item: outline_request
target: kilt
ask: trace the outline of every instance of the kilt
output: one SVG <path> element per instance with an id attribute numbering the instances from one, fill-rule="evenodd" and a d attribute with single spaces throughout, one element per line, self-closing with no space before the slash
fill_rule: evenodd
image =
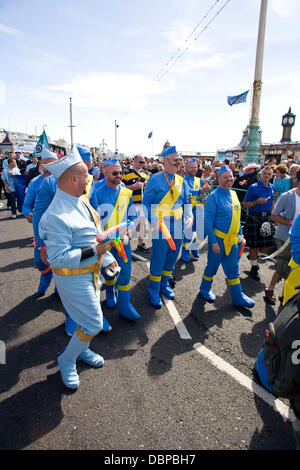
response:
<path id="1" fill-rule="evenodd" d="M 275 246 L 275 238 L 274 240 L 275 229 L 273 224 L 270 219 L 270 215 L 262 215 L 259 213 L 252 214 L 248 213 L 245 224 L 243 228 L 243 234 L 246 241 L 246 245 L 250 248 L 256 248 L 271 247 Z M 261 231 L 261 227 L 265 222 L 269 223 L 271 228 L 270 233 L 265 236 L 262 236 Z"/>

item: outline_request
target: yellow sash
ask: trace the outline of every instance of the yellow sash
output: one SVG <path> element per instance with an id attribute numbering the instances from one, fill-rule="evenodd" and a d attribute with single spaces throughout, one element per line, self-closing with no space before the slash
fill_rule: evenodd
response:
<path id="1" fill-rule="evenodd" d="M 300 265 L 298 264 L 291 258 L 289 265 L 292 269 L 289 275 L 284 284 L 284 293 L 283 306 L 287 303 L 290 298 L 298 292 L 298 291 L 299 290 L 295 288 L 300 284 Z"/>
<path id="2" fill-rule="evenodd" d="M 183 179 L 180 175 L 175 174 L 175 181 L 172 187 L 173 195 L 172 198 L 171 189 L 169 190 L 154 210 L 154 215 L 161 220 L 164 216 L 173 217 L 177 220 L 182 216 L 183 212 L 182 206 L 181 208 L 175 210 L 171 210 L 171 208 L 175 203 L 178 199 L 182 191 Z"/>
<path id="3" fill-rule="evenodd" d="M 111 214 L 109 219 L 105 226 L 105 230 L 121 223 L 122 222 L 127 210 L 129 203 L 130 198 L 132 194 L 132 191 L 123 186 L 121 186 L 120 190 L 114 209 Z"/>
<path id="4" fill-rule="evenodd" d="M 235 191 L 231 190 L 232 208 L 232 218 L 230 227 L 228 233 L 225 233 L 215 229 L 214 230 L 215 235 L 223 239 L 224 241 L 225 254 L 228 256 L 230 252 L 233 245 L 238 243 L 238 239 L 237 235 L 239 231 L 240 227 L 241 207 L 239 200 Z"/>
<path id="5" fill-rule="evenodd" d="M 195 190 L 199 190 L 200 188 L 200 178 L 196 177 L 194 177 L 194 182 L 193 189 Z M 197 205 L 199 205 L 202 203 L 199 201 L 197 201 L 197 197 L 199 196 L 192 196 L 192 208 Z"/>
<path id="6" fill-rule="evenodd" d="M 86 194 L 84 194 L 80 197 L 83 197 L 88 200 L 89 200 L 89 195 L 93 180 L 93 175 L 90 175 L 89 173 L 88 178 L 89 176 L 89 181 L 86 187 Z"/>

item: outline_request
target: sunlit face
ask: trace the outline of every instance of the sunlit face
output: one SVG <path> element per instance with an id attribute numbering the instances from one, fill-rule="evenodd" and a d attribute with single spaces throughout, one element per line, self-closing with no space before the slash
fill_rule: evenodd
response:
<path id="1" fill-rule="evenodd" d="M 260 175 L 260 179 L 263 184 L 268 184 L 271 179 L 272 179 L 273 175 L 273 170 L 266 167 L 261 171 Z"/>
<path id="2" fill-rule="evenodd" d="M 76 187 L 76 191 L 79 197 L 80 196 L 86 193 L 86 188 L 89 182 L 89 176 L 87 167 L 84 163 L 80 163 L 77 165 L 76 172 L 76 176 L 75 181 Z"/>
<path id="3" fill-rule="evenodd" d="M 166 157 L 165 158 L 165 163 L 166 163 L 174 168 L 176 172 L 179 170 L 181 165 L 183 161 L 182 157 L 177 153 L 173 153 L 175 154 L 171 154 Z"/>
<path id="4" fill-rule="evenodd" d="M 228 171 L 223 173 L 218 177 L 219 185 L 220 187 L 224 189 L 229 189 L 232 187 L 234 180 L 233 173 Z"/>
<path id="5" fill-rule="evenodd" d="M 195 162 L 191 162 L 186 165 L 186 171 L 187 175 L 191 176 L 195 176 L 196 175 L 198 170 L 197 163 Z"/>
<path id="6" fill-rule="evenodd" d="M 121 183 L 122 179 L 123 172 L 121 167 L 118 165 L 109 165 L 105 167 L 104 166 L 103 170 L 106 181 L 107 182 L 112 185 L 115 186 L 119 185 Z"/>

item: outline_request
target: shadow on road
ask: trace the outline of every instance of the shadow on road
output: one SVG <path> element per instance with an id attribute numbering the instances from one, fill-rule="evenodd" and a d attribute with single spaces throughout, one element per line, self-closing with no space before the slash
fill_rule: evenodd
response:
<path id="1" fill-rule="evenodd" d="M 1 413 L 0 428 L 0 450 L 20 450 L 45 435 L 58 426 L 64 417 L 61 406 L 62 396 L 72 393 L 72 391 L 68 392 L 61 382 L 61 381 L 58 373 L 47 376 L 46 380 L 38 382 L 19 392 L 3 401 L 0 406 Z"/>
<path id="2" fill-rule="evenodd" d="M 9 240 L 5 242 L 0 243 L 0 250 L 4 249 L 19 248 L 24 248 L 32 246 L 33 248 L 33 237 L 31 236 L 32 237 L 17 239 L 13 240 Z M 5 219 L 1 219 L 2 222 Z"/>

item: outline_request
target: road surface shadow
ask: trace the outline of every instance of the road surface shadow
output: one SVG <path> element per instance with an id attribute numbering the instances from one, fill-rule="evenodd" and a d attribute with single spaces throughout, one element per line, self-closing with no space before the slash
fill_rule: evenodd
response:
<path id="1" fill-rule="evenodd" d="M 64 417 L 62 410 L 61 403 L 63 395 L 71 394 L 63 385 L 58 373 L 47 376 L 46 380 L 35 383 L 3 401 L 0 405 L 0 412 L 1 416 L 0 425 L 0 450 L 20 450 L 37 440 L 57 427 Z"/>

